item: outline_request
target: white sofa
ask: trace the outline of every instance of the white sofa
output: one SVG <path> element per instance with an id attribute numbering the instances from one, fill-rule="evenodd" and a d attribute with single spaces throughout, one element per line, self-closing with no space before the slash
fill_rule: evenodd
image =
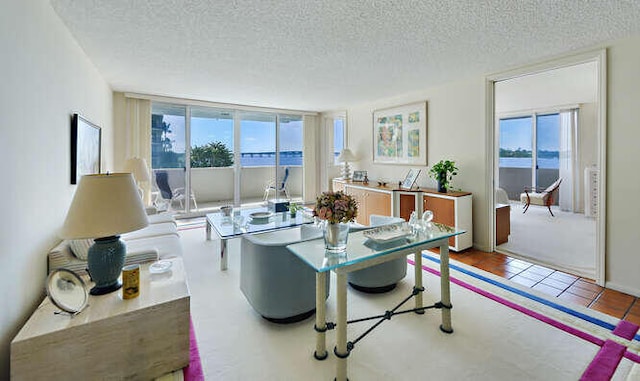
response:
<path id="1" fill-rule="evenodd" d="M 174 257 L 182 256 L 182 248 L 175 221 L 172 215 L 168 214 L 155 214 L 148 216 L 149 220 L 149 226 L 139 230 L 121 235 L 121 239 L 125 242 L 127 252 L 125 260 L 125 264 L 141 263 Z M 87 266 L 87 261 L 76 257 L 71 249 L 69 240 L 64 240 L 48 252 L 48 271 L 50 272 L 55 269 L 60 268 L 65 268 L 82 274 L 86 272 Z"/>

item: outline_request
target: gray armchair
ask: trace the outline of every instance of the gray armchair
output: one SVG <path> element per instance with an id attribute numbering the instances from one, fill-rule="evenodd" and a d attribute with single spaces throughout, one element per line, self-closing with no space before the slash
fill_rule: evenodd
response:
<path id="1" fill-rule="evenodd" d="M 287 249 L 287 245 L 305 240 L 320 238 L 322 234 L 321 230 L 314 227 L 304 225 L 297 228 L 275 231 L 261 234 L 247 235 L 242 236 L 241 249 L 240 284 L 241 290 L 252 307 L 264 318 L 272 322 L 283 324 L 296 322 L 306 319 L 315 313 L 315 284 L 316 275 L 315 271 Z M 329 282 L 327 282 L 327 295 L 329 295 Z"/>
<path id="2" fill-rule="evenodd" d="M 381 293 L 390 291 L 394 289 L 399 281 L 403 279 L 406 275 L 407 269 L 407 262 L 406 257 L 402 257 L 374 266 L 349 273 L 347 280 L 352 287 L 357 290 L 368 293 Z M 375 215 L 370 215 L 370 227 L 353 227 L 349 229 L 352 231 L 361 230 L 367 228 L 403 222 L 406 221 L 399 217 L 394 217 Z"/>

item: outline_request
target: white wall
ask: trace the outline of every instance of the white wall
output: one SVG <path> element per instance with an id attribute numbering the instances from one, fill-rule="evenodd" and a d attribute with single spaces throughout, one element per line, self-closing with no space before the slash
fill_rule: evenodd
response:
<path id="1" fill-rule="evenodd" d="M 496 83 L 495 90 L 495 104 L 496 114 L 507 113 L 524 110 L 541 109 L 565 105 L 573 105 L 581 103 L 593 103 L 597 101 L 598 76 L 597 62 L 589 62 L 581 64 L 514 78 Z"/>
<path id="2" fill-rule="evenodd" d="M 418 168 L 422 170 L 416 184 L 423 187 L 435 188 L 437 183 L 426 175 L 430 166 L 443 159 L 454 160 L 459 169 L 458 175 L 454 177 L 453 186 L 473 193 L 473 202 L 474 246 L 487 251 L 490 247 L 490 228 L 486 222 L 489 218 L 486 203 L 486 171 L 488 171 L 486 159 L 485 100 L 485 84 L 483 78 L 478 78 L 460 81 L 436 88 L 427 89 L 422 92 L 378 101 L 374 103 L 348 108 L 348 135 L 349 147 L 361 159 L 352 165 L 354 169 L 367 170 L 369 179 L 375 182 L 379 177 L 396 184 L 403 179 L 410 168 Z M 423 100 L 427 100 L 427 154 L 428 166 L 410 166 L 373 164 L 372 159 L 373 135 L 372 116 L 373 110 L 406 104 Z"/>
<path id="3" fill-rule="evenodd" d="M 486 162 L 485 88 L 482 78 L 477 78 L 426 90 L 422 92 L 383 100 L 370 104 L 353 107 L 348 110 L 349 120 L 349 145 L 362 159 L 354 165 L 355 169 L 368 170 L 370 179 L 374 182 L 379 176 L 395 182 L 404 177 L 409 167 L 372 164 L 372 110 L 423 100 L 428 100 L 428 163 L 432 164 L 443 158 L 455 160 L 460 168 L 459 175 L 454 178 L 454 186 L 473 193 L 474 247 L 485 251 L 489 246 L 488 196 L 486 192 L 485 174 L 488 170 Z M 640 297 L 640 257 L 637 253 L 640 243 L 639 227 L 640 203 L 633 200 L 640 191 L 640 180 L 637 149 L 640 136 L 638 109 L 640 102 L 640 37 L 633 37 L 595 48 L 608 47 L 607 171 L 606 266 L 606 286 Z M 418 181 L 419 185 L 432 187 L 436 184 L 422 173 Z M 421 167 L 425 172 L 428 167 Z"/>
<path id="4" fill-rule="evenodd" d="M 61 227 L 75 187 L 70 184 L 70 115 L 76 111 L 103 128 L 103 168 L 110 169 L 113 161 L 112 104 L 111 90 L 54 12 L 47 1 L 2 1 L 0 16 L 0 77 L 2 81 L 0 88 L 0 155 L 0 171 L 3 175 L 0 197 L 3 215 L 0 231 L 0 346 L 0 379 L 9 379 L 9 343 L 44 296 L 44 285 L 47 273 L 46 252 L 57 242 L 56 231 Z"/>
<path id="5" fill-rule="evenodd" d="M 607 169 L 607 179 L 606 272 L 607 286 L 640 296 L 640 256 L 638 252 L 640 245 L 640 204 L 635 199 L 640 192 L 639 156 L 638 149 L 640 138 L 639 114 L 640 92 L 640 36 L 614 42 L 608 51 Z"/>

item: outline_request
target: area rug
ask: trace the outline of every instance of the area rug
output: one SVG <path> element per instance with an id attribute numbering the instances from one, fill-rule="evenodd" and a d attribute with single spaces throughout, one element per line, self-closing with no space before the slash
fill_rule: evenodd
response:
<path id="1" fill-rule="evenodd" d="M 452 261 L 451 271 L 452 317 L 454 333 L 448 335 L 440 331 L 440 311 L 430 309 L 425 315 L 403 314 L 385 322 L 356 345 L 349 358 L 348 373 L 351 380 L 395 380 L 418 379 L 456 380 L 561 380 L 596 379 L 632 380 L 638 378 L 638 332 L 629 336 L 635 327 L 620 326 L 616 319 L 594 311 L 566 305 L 551 306 L 517 292 L 522 291 L 544 300 L 544 296 L 483 271 Z M 315 361 L 312 355 L 315 343 L 314 319 L 288 325 L 277 325 L 262 319 L 250 306 L 239 289 L 240 240 L 229 241 L 229 267 L 227 271 L 219 271 L 219 241 L 204 241 L 204 228 L 181 231 L 190 292 L 193 323 L 198 335 L 198 341 L 204 376 L 208 380 L 327 380 L 335 377 L 335 357 L 331 350 L 335 342 L 335 331 L 327 332 L 327 344 L 331 353 L 326 361 Z M 348 289 L 349 319 L 383 313 L 410 293 L 413 285 L 413 266 L 409 265 L 407 276 L 394 291 L 380 295 L 365 294 Z M 423 278 L 426 289 L 424 300 L 429 304 L 439 301 L 440 286 L 438 256 L 425 252 Z M 335 321 L 335 276 L 331 276 L 331 295 L 327 303 L 327 316 L 330 321 Z M 348 336 L 350 341 L 369 328 L 369 323 L 350 324 Z M 507 289 L 487 281 L 499 281 L 513 288 Z M 470 271 L 487 279 L 472 276 L 464 271 Z"/>
<path id="2" fill-rule="evenodd" d="M 510 282 L 504 279 L 452 260 L 450 269 L 459 275 L 451 276 L 451 283 L 458 285 L 547 324 L 601 348 L 582 374 L 581 379 L 590 380 L 608 380 L 613 377 L 623 358 L 630 360 L 635 371 L 629 373 L 629 378 L 640 377 L 640 357 L 638 353 L 640 349 L 640 337 L 638 326 L 626 321 L 621 321 L 602 314 L 598 315 L 592 311 L 579 306 L 563 304 L 557 300 Z M 439 257 L 426 252 L 421 256 L 429 262 L 440 265 Z M 423 270 L 438 276 L 440 275 L 438 270 L 428 264 L 423 266 Z M 460 279 L 464 276 L 480 282 L 479 287 Z M 409 260 L 409 264 L 414 264 L 414 260 Z"/>

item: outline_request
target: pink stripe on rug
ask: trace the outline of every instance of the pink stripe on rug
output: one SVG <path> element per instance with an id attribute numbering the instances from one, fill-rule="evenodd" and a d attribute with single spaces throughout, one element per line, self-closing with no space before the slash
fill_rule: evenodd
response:
<path id="1" fill-rule="evenodd" d="M 493 294 L 469 284 L 454 277 L 450 277 L 450 282 L 454 283 L 497 302 L 557 328 L 575 336 L 599 346 L 603 345 L 605 341 L 590 334 L 579 330 L 541 314 L 507 300 L 499 296 Z M 440 272 L 423 265 L 422 269 L 435 275 L 440 276 Z M 415 265 L 413 260 L 407 259 L 410 264 Z"/>
<path id="2" fill-rule="evenodd" d="M 192 321 L 190 319 L 190 362 L 188 366 L 183 369 L 183 373 L 185 381 L 204 381 L 204 376 L 200 357 L 196 339 L 195 332 Z"/>
<path id="3" fill-rule="evenodd" d="M 637 354 L 629 351 L 627 350 L 624 355 L 624 357 L 628 359 L 637 363 L 640 363 L 640 355 Z"/>
<path id="4" fill-rule="evenodd" d="M 606 340 L 605 343 L 596 355 L 593 361 L 589 365 L 583 374 L 580 380 L 598 381 L 603 380 L 610 380 L 622 358 L 625 351 L 626 347 L 611 340 Z"/>
<path id="5" fill-rule="evenodd" d="M 628 321 L 621 320 L 618 324 L 613 331 L 613 334 L 619 336 L 628 340 L 632 340 L 635 336 L 635 335 L 639 328 L 638 326 Z"/>

